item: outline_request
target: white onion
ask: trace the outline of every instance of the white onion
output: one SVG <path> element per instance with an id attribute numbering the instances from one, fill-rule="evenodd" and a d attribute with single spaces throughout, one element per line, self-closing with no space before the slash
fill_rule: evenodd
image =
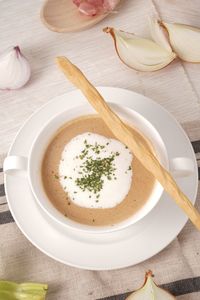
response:
<path id="1" fill-rule="evenodd" d="M 148 273 L 147 271 L 145 278 L 145 282 L 143 286 L 139 289 L 131 294 L 127 299 L 128 300 L 171 300 L 175 300 L 175 297 L 165 290 L 157 286 L 154 282 L 152 278 L 152 273 L 150 270 Z"/>
<path id="2" fill-rule="evenodd" d="M 172 52 L 172 49 L 169 42 L 168 35 L 168 34 L 161 24 L 161 22 L 155 18 L 149 18 L 149 23 L 151 35 L 152 39 L 159 45 L 164 48 L 169 52 Z"/>
<path id="3" fill-rule="evenodd" d="M 167 30 L 169 34 L 169 39 L 172 47 L 179 57 L 183 60 L 188 62 L 199 63 L 200 61 L 200 29 L 198 28 L 182 24 L 175 24 L 177 23 L 172 24 L 163 22 L 162 24 L 164 25 Z"/>
<path id="4" fill-rule="evenodd" d="M 177 55 L 171 51 L 167 51 L 164 47 L 162 47 L 155 42 L 149 39 L 142 38 L 133 34 L 107 27 L 104 31 L 111 34 L 114 40 L 117 53 L 120 59 L 128 66 L 139 71 L 155 71 L 163 68 L 173 61 Z"/>
<path id="5" fill-rule="evenodd" d="M 31 71 L 29 63 L 25 57 L 22 54 L 19 47 L 17 46 L 15 47 L 9 48 L 8 50 L 0 55 L 0 89 L 16 89 L 20 88 L 25 85 L 28 81 L 30 77 Z"/>

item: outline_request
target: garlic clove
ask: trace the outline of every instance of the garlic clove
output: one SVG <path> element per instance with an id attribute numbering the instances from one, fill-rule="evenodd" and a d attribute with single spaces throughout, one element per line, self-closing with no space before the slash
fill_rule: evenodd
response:
<path id="1" fill-rule="evenodd" d="M 169 52 L 172 52 L 172 49 L 169 42 L 168 37 L 166 33 L 166 31 L 163 27 L 160 21 L 155 18 L 149 18 L 149 24 L 151 36 L 154 41 L 159 45 L 164 48 Z"/>
<path id="2" fill-rule="evenodd" d="M 150 271 L 148 271 L 145 276 L 145 281 L 142 287 L 136 291 L 134 292 L 129 296 L 128 296 L 127 300 L 148 300 L 152 299 L 157 300 L 175 300 L 175 297 L 168 292 L 161 288 L 157 286 L 154 282 L 152 278 L 152 272 Z"/>
<path id="3" fill-rule="evenodd" d="M 172 47 L 179 57 L 183 60 L 187 62 L 200 62 L 200 29 L 198 28 L 187 25 L 174 23 L 174 24 L 162 22 L 162 23 L 167 30 L 168 31 L 170 43 Z"/>
<path id="4" fill-rule="evenodd" d="M 175 53 L 168 51 L 151 40 L 139 37 L 133 34 L 107 27 L 104 30 L 105 32 L 110 33 L 114 40 L 116 50 L 119 57 L 126 65 L 130 67 L 139 71 L 155 71 L 163 68 L 173 61 L 176 57 Z"/>
<path id="5" fill-rule="evenodd" d="M 28 81 L 30 77 L 31 71 L 30 66 L 27 60 L 22 54 L 19 47 L 17 46 L 15 47 L 9 48 L 7 51 L 0 55 L 0 89 L 16 89 L 20 88 L 25 85 Z"/>

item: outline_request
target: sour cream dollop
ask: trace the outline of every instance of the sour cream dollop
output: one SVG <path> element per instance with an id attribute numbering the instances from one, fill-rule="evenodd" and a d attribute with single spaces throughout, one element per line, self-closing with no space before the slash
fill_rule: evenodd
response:
<path id="1" fill-rule="evenodd" d="M 130 189 L 132 181 L 132 169 L 131 165 L 133 157 L 131 152 L 126 146 L 117 140 L 104 137 L 102 135 L 86 132 L 75 137 L 64 147 L 59 165 L 59 177 L 60 183 L 64 190 L 68 195 L 71 201 L 76 205 L 87 208 L 110 208 L 114 207 L 124 200 Z"/>

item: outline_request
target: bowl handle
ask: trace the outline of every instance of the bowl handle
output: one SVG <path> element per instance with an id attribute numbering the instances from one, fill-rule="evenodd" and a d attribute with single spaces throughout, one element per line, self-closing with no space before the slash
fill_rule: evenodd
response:
<path id="1" fill-rule="evenodd" d="M 174 177 L 187 177 L 194 173 L 194 163 L 192 159 L 191 158 L 183 157 L 176 157 L 172 159 L 171 158 L 169 165 L 169 169 L 172 175 L 174 175 Z"/>
<path id="2" fill-rule="evenodd" d="M 20 176 L 24 176 L 26 173 L 27 175 L 27 165 L 28 161 L 27 157 L 19 156 L 13 156 L 15 155 L 7 156 L 4 161 L 3 166 L 4 173 L 7 175 Z"/>

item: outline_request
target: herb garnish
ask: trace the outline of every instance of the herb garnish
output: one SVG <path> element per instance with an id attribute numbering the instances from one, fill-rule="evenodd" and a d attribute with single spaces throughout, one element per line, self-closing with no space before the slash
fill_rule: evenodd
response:
<path id="1" fill-rule="evenodd" d="M 102 178 L 104 176 L 106 176 L 108 180 L 111 180 L 115 170 L 113 163 L 115 156 L 116 155 L 112 155 L 103 159 L 99 158 L 95 159 L 89 158 L 83 163 L 83 169 L 85 173 L 82 177 L 76 179 L 76 183 L 79 188 L 84 191 L 87 190 L 96 194 L 98 192 L 103 188 L 103 182 L 104 182 Z M 97 195 L 98 197 L 99 199 L 99 195 Z"/>
<path id="2" fill-rule="evenodd" d="M 99 144 L 96 142 L 93 144 L 88 143 L 87 139 L 84 140 L 84 147 L 80 154 L 74 158 L 77 159 L 83 160 L 83 162 L 80 166 L 81 170 L 77 173 L 81 176 L 76 178 L 75 182 L 78 187 L 83 191 L 88 191 L 94 193 L 96 196 L 96 203 L 100 197 L 98 193 L 102 190 L 104 182 L 103 178 L 106 176 L 107 180 L 117 179 L 115 173 L 116 167 L 115 169 L 114 161 L 115 157 L 119 156 L 121 154 L 118 152 L 111 152 L 110 156 L 102 158 L 98 156 L 106 146 Z M 97 156 L 95 159 L 91 156 L 88 155 L 90 151 L 94 152 Z M 107 146 L 111 143 L 107 142 L 106 144 Z M 67 178 L 72 179 L 71 176 Z M 91 195 L 88 196 L 91 198 Z"/>

